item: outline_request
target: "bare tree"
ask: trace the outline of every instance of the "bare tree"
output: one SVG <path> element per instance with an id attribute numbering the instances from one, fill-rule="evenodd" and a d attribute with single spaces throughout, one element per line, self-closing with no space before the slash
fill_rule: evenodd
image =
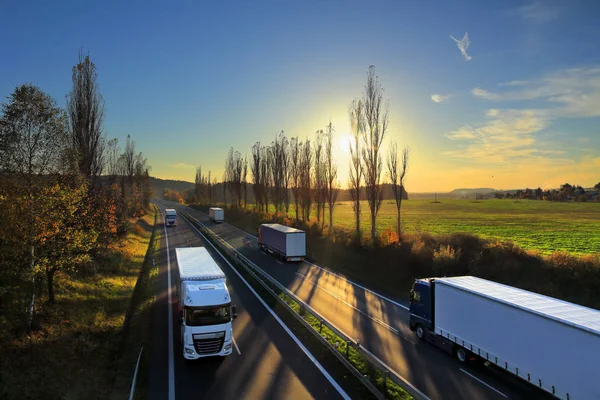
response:
<path id="1" fill-rule="evenodd" d="M 300 163 L 302 143 L 298 140 L 298 136 L 290 139 L 289 165 L 289 169 L 288 173 L 289 177 L 289 181 L 292 187 L 292 193 L 294 198 L 295 206 L 295 214 L 296 222 L 300 221 L 299 220 L 299 204 L 300 182 Z"/>
<path id="2" fill-rule="evenodd" d="M 78 64 L 72 68 L 72 78 L 73 86 L 71 91 L 67 96 L 67 109 L 72 145 L 77 155 L 79 171 L 85 176 L 93 180 L 102 173 L 104 145 L 105 140 L 103 136 L 104 102 L 98 87 L 96 66 L 90 60 L 89 55 L 84 57 L 80 49 Z"/>
<path id="3" fill-rule="evenodd" d="M 362 148 L 361 144 L 361 140 L 365 127 L 365 121 L 362 100 L 356 99 L 350 104 L 349 111 L 349 116 L 352 133 L 351 142 L 349 145 L 350 155 L 350 193 L 355 219 L 357 240 L 360 241 L 361 237 L 361 228 L 360 224 L 361 210 L 361 188 L 364 171 L 361 155 Z"/>
<path id="4" fill-rule="evenodd" d="M 314 151 L 314 178 L 313 180 L 314 184 L 313 197 L 316 205 L 317 219 L 317 223 L 321 226 L 321 230 L 323 229 L 325 200 L 324 192 L 326 189 L 326 167 L 324 155 L 324 134 L 322 130 L 316 131 L 316 143 Z"/>
<path id="5" fill-rule="evenodd" d="M 307 138 L 301 149 L 300 168 L 300 200 L 303 220 L 307 222 L 310 220 L 310 216 L 312 204 L 312 193 L 311 189 L 313 152 L 311 146 L 310 140 Z"/>
<path id="6" fill-rule="evenodd" d="M 380 183 L 381 173 L 383 169 L 380 151 L 389 123 L 388 107 L 383 105 L 383 89 L 379 82 L 375 72 L 375 67 L 371 65 L 367 77 L 367 83 L 363 97 L 364 118 L 366 122 L 362 137 L 364 146 L 361 153 L 364 164 L 365 185 L 367 200 L 369 205 L 371 218 L 371 236 L 372 240 L 376 240 L 376 220 L 383 198 L 383 191 Z"/>
<path id="7" fill-rule="evenodd" d="M 256 142 L 252 148 L 252 157 L 251 170 L 253 182 L 253 190 L 255 198 L 256 205 L 260 211 L 262 207 L 262 200 L 263 202 L 261 187 L 263 179 L 261 174 L 262 170 L 262 155 L 261 146 L 260 142 Z"/>
<path id="8" fill-rule="evenodd" d="M 243 197 L 244 208 L 247 208 L 247 192 L 248 192 L 247 188 L 248 184 L 247 180 L 248 166 L 248 161 L 247 156 L 244 156 L 243 163 L 242 173 Z"/>
<path id="9" fill-rule="evenodd" d="M 264 212 L 268 212 L 269 206 L 269 193 L 271 189 L 272 175 L 271 171 L 272 169 L 272 160 L 270 147 L 264 145 L 261 149 L 261 163 L 260 167 L 261 185 L 262 203 Z"/>
<path id="10" fill-rule="evenodd" d="M 333 213 L 339 191 L 337 184 L 337 167 L 333 155 L 333 138 L 334 128 L 331 122 L 327 126 L 325 133 L 325 172 L 327 188 L 326 189 L 326 198 L 328 206 L 329 216 L 329 231 L 332 232 L 333 226 Z"/>
<path id="11" fill-rule="evenodd" d="M 404 183 L 409 164 L 409 155 L 410 151 L 409 147 L 404 147 L 402 155 L 402 160 L 398 159 L 397 144 L 395 142 L 391 144 L 388 156 L 387 164 L 389 177 L 391 182 L 397 209 L 397 234 L 400 236 L 402 232 L 401 227 L 401 206 L 405 191 Z M 399 165 L 399 161 L 401 161 L 401 165 Z"/>
<path id="12" fill-rule="evenodd" d="M 108 141 L 107 144 L 105 154 L 105 172 L 108 176 L 109 182 L 109 186 L 116 182 L 116 179 L 120 172 L 119 160 L 121 153 L 117 137 Z"/>

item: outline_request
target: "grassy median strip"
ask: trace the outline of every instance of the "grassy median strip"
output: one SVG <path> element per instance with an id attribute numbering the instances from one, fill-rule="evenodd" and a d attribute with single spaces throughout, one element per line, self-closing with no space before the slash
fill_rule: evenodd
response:
<path id="1" fill-rule="evenodd" d="M 294 315 L 274 298 L 273 294 L 264 288 L 251 273 L 241 266 L 239 260 L 231 255 L 228 250 L 221 253 L 233 264 L 239 266 L 238 270 L 256 291 L 294 333 L 344 389 L 353 398 L 359 398 L 363 399 L 375 397 L 359 379 L 333 354 L 331 349 L 325 347 Z M 355 349 L 351 345 L 346 353 L 346 342 L 325 326 L 321 325 L 320 321 L 309 313 L 303 313 L 300 305 L 295 300 L 272 285 L 266 279 L 260 279 L 272 290 L 299 316 L 303 318 L 317 332 L 333 346 L 337 346 L 337 351 L 347 359 L 351 364 L 389 399 L 409 399 L 413 398 L 399 386 L 388 379 L 385 387 L 382 373 L 371 366 L 367 360 Z M 205 228 L 190 220 L 202 230 L 213 244 L 219 247 L 223 246 L 208 233 Z"/>

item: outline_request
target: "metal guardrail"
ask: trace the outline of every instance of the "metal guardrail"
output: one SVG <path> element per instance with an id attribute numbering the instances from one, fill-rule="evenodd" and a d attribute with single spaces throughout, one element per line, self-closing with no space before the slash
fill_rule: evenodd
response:
<path id="1" fill-rule="evenodd" d="M 359 340 L 352 339 L 344 332 L 332 323 L 328 321 L 308 304 L 299 298 L 286 287 L 274 279 L 257 265 L 234 248 L 228 243 L 209 229 L 201 222 L 185 212 L 180 212 L 191 222 L 196 222 L 203 231 L 209 236 L 233 259 L 237 259 L 240 265 L 249 273 L 271 294 L 287 309 L 325 345 L 377 398 L 385 399 L 384 395 L 358 370 L 354 367 L 348 359 L 348 348 L 352 347 L 367 360 L 371 367 L 382 373 L 384 388 L 388 379 L 402 388 L 417 400 L 428 400 L 430 399 L 404 378 L 400 376 L 382 361 L 361 345 Z M 309 313 L 320 322 L 320 327 L 325 326 L 346 342 L 346 351 L 344 355 L 304 319 L 305 313 Z M 301 309 L 298 314 L 288 303 L 281 299 L 269 285 L 274 287 L 299 304 Z"/>

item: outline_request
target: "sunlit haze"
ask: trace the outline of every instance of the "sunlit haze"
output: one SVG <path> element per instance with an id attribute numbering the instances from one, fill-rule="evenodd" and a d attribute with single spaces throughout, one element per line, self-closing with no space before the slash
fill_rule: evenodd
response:
<path id="1" fill-rule="evenodd" d="M 106 102 L 105 133 L 122 141 L 130 134 L 151 165 L 155 177 L 193 181 L 198 164 L 218 178 L 223 174 L 225 157 L 230 146 L 249 156 L 254 142 L 270 143 L 282 129 L 288 137 L 311 138 L 331 121 L 334 126 L 340 185 L 347 186 L 350 127 L 347 105 L 363 91 L 369 66 L 374 64 L 390 106 L 390 127 L 384 142 L 384 158 L 391 140 L 411 148 L 411 163 L 407 183 L 408 192 L 448 191 L 456 188 L 485 187 L 504 189 L 531 187 L 553 188 L 565 182 L 590 187 L 600 180 L 600 31 L 598 24 L 600 1 L 474 1 L 428 2 L 305 1 L 301 2 L 76 2 L 56 4 L 49 2 L 3 2 L 0 13 L 0 31 L 4 39 L 0 64 L 0 94 L 7 97 L 16 86 L 30 81 L 54 97 L 62 107 L 71 86 L 71 71 L 81 47 L 98 67 L 100 90 Z"/>

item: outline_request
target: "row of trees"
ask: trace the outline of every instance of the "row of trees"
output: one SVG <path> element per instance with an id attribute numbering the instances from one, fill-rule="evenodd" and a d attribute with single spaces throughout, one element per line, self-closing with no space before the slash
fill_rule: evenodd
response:
<path id="1" fill-rule="evenodd" d="M 96 67 L 89 58 L 80 53 L 79 62 L 72 68 L 72 88 L 67 97 L 66 111 L 58 107 L 54 99 L 34 84 L 19 85 L 1 106 L 0 121 L 0 326 L 11 329 L 23 322 L 24 330 L 30 332 L 36 311 L 41 307 L 45 286 L 49 304 L 55 304 L 55 279 L 58 272 L 67 273 L 85 265 L 93 265 L 93 261 L 106 252 L 116 239 L 119 228 L 126 229 L 128 217 L 142 215 L 152 196 L 149 181 L 150 166 L 142 153 L 136 153 L 134 142 L 128 137 L 123 150 L 116 139 L 108 140 L 103 132 L 104 102 L 98 88 Z"/>
<path id="2" fill-rule="evenodd" d="M 577 200 L 586 201 L 591 196 L 599 197 L 598 196 L 597 192 L 600 191 L 600 182 L 594 186 L 593 191 L 588 191 L 579 185 L 573 185 L 566 183 L 560 186 L 560 189 L 544 190 L 539 187 L 536 189 L 531 189 L 529 188 L 516 190 L 514 193 L 508 192 L 506 194 L 499 192 L 494 193 L 494 196 L 499 199 L 518 199 L 541 200 L 556 201 Z"/>
<path id="3" fill-rule="evenodd" d="M 317 131 L 314 139 L 288 138 L 282 130 L 270 145 L 264 145 L 257 141 L 252 148 L 250 161 L 231 147 L 226 159 L 223 190 L 226 199 L 226 186 L 229 190 L 232 205 L 239 208 L 247 204 L 247 168 L 249 162 L 252 179 L 252 187 L 257 209 L 267 211 L 271 203 L 276 211 L 288 214 L 293 200 L 296 221 L 309 221 L 313 206 L 316 210 L 316 221 L 324 229 L 326 209 L 329 215 L 329 228 L 333 228 L 333 214 L 339 192 L 338 167 L 333 152 L 335 126 L 331 122 L 323 129 Z M 383 89 L 375 73 L 375 66 L 370 66 L 367 76 L 367 82 L 362 97 L 350 102 L 349 116 L 352 133 L 350 147 L 350 175 L 349 189 L 353 207 L 357 237 L 361 238 L 361 201 L 366 198 L 370 215 L 372 240 L 377 238 L 376 221 L 383 199 L 382 175 L 386 172 L 391 183 L 397 209 L 397 233 L 401 233 L 401 208 L 406 177 L 409 165 L 409 148 L 405 147 L 399 154 L 397 143 L 390 143 L 385 165 L 382 159 L 382 150 L 389 125 L 389 108 L 383 97 Z M 196 187 L 199 181 L 197 174 Z"/>

